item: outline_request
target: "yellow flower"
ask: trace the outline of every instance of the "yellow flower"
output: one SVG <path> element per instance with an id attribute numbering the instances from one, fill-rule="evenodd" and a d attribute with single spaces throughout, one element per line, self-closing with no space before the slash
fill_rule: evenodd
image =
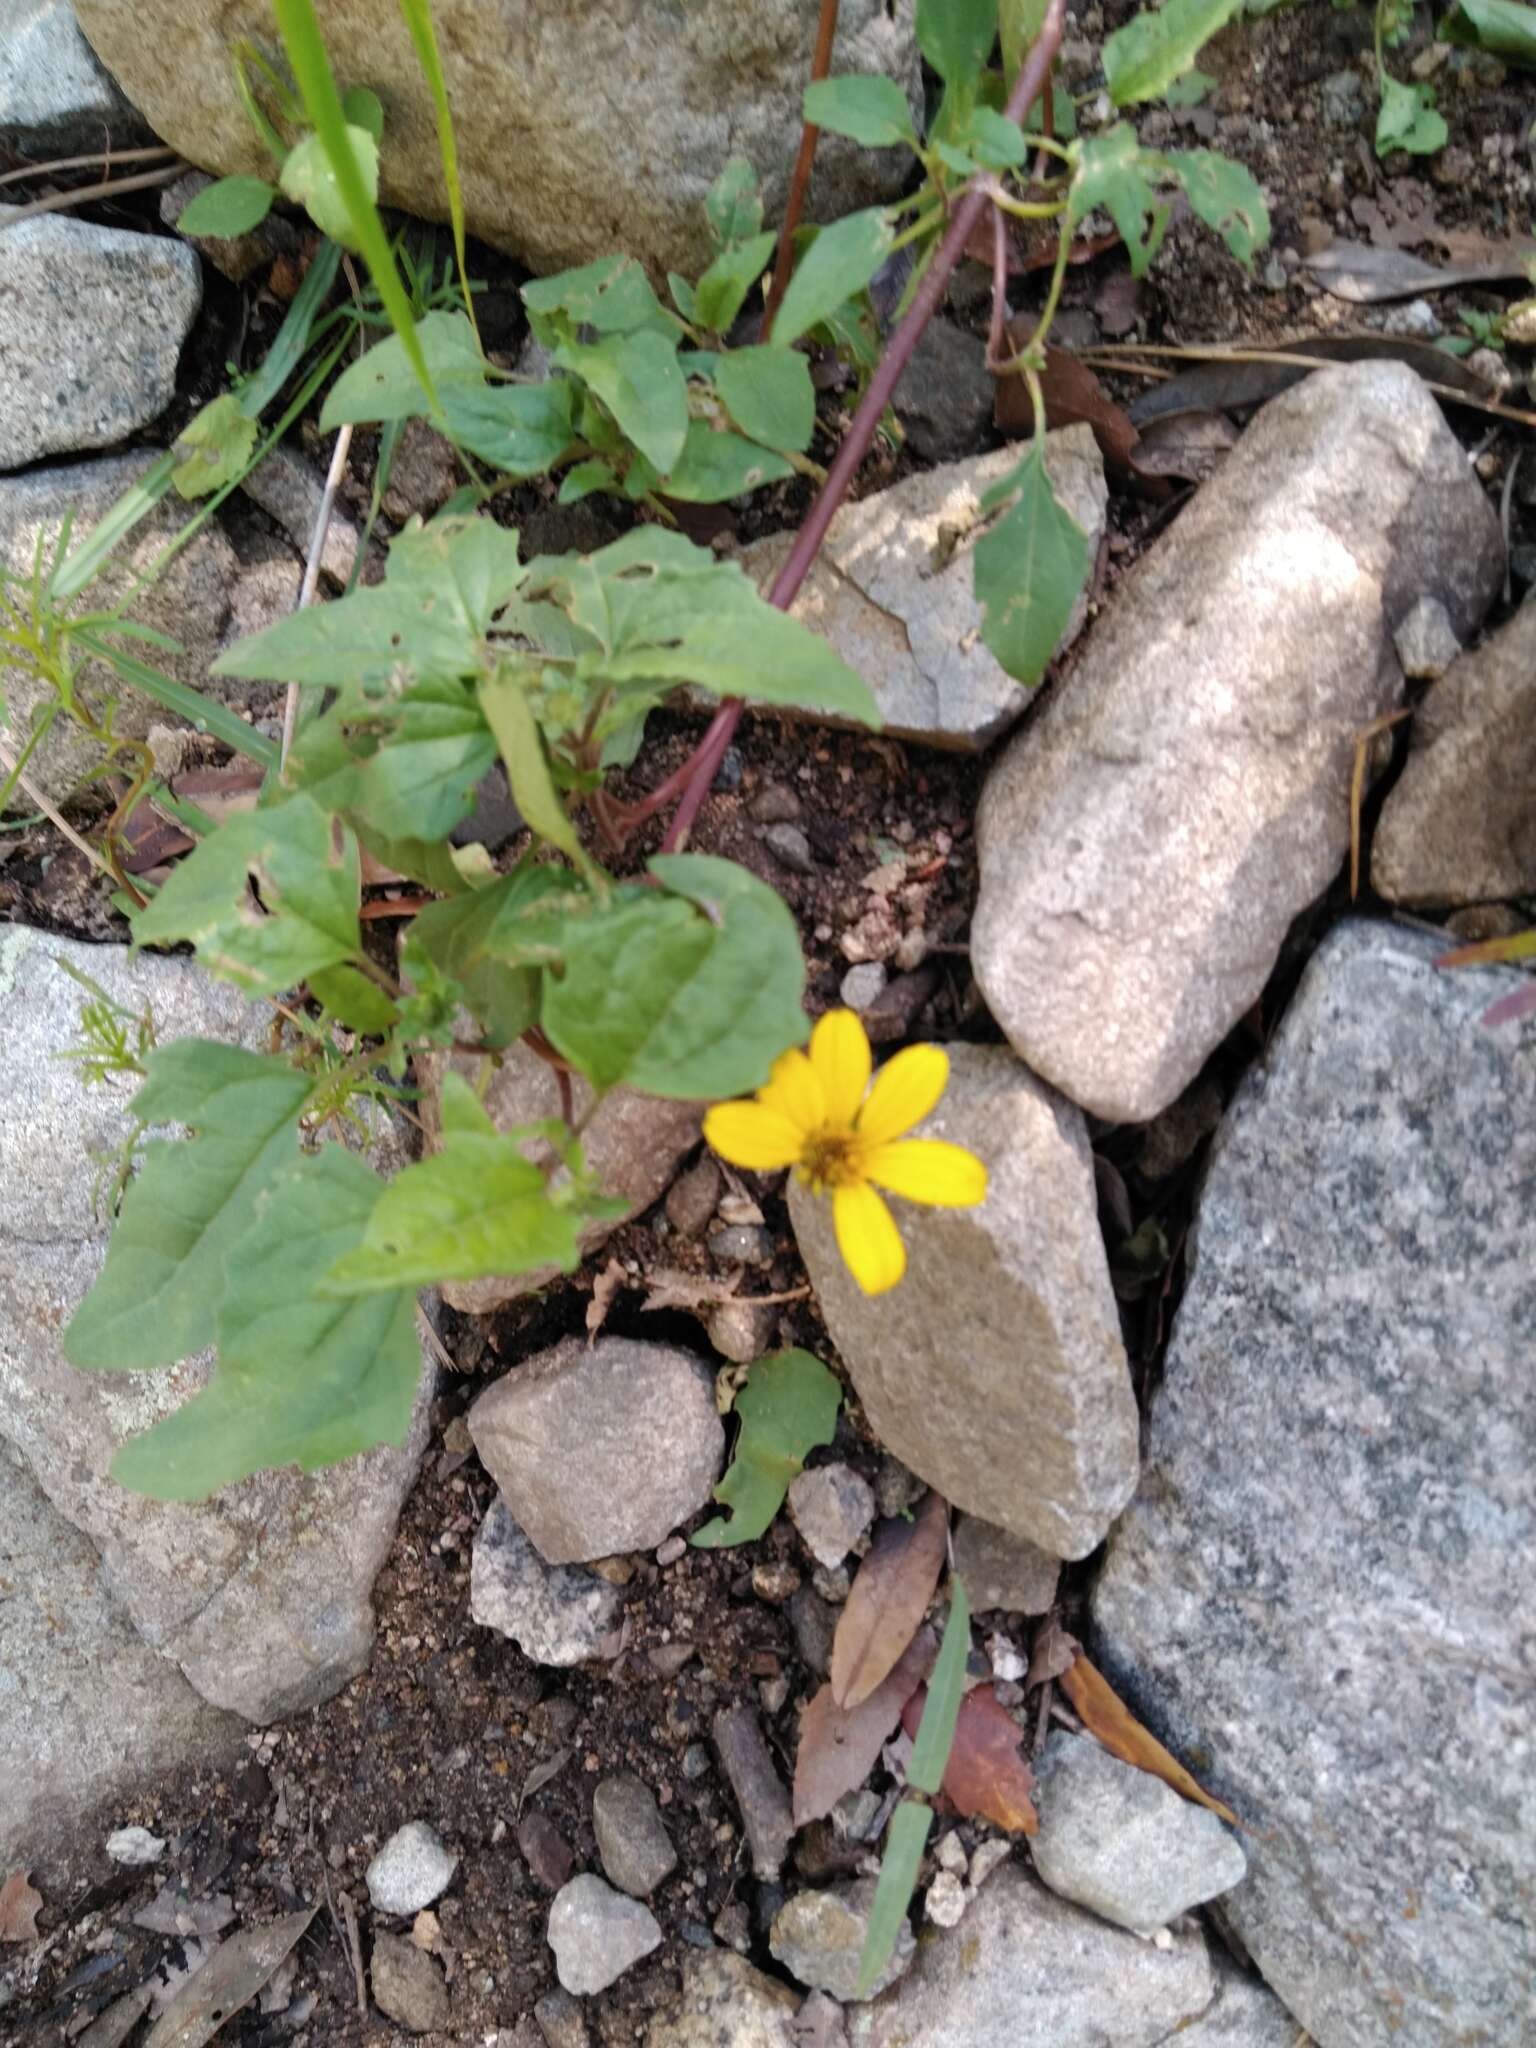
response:
<path id="1" fill-rule="evenodd" d="M 808 1055 L 794 1048 L 782 1054 L 754 1099 L 717 1104 L 704 1117 L 704 1136 L 723 1159 L 748 1170 L 771 1171 L 791 1166 L 815 1192 L 830 1191 L 838 1246 L 859 1287 L 872 1296 L 895 1286 L 905 1274 L 906 1254 L 896 1224 L 877 1187 L 922 1204 L 959 1207 L 978 1204 L 986 1197 L 987 1169 L 973 1154 L 952 1143 L 903 1137 L 935 1108 L 948 1081 L 948 1056 L 938 1047 L 920 1044 L 901 1051 L 881 1069 L 871 1088 L 871 1051 L 865 1030 L 854 1012 L 837 1009 L 820 1018 L 812 1033 Z"/>

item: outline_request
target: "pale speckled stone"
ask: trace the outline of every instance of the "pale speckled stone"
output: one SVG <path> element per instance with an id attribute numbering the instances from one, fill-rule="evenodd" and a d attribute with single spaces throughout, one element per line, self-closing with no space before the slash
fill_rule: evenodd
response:
<path id="1" fill-rule="evenodd" d="M 854 2003 L 875 1893 L 875 1879 L 861 1878 L 792 1895 L 774 1916 L 769 1943 L 773 1955 L 791 1975 L 811 1989 L 823 1990 L 844 2003 Z M 877 1996 L 904 1975 L 912 1960 L 915 1944 L 909 1924 L 903 1919 L 892 1953 L 869 1996 Z"/>
<path id="2" fill-rule="evenodd" d="M 486 1515 L 472 1547 L 470 1609 L 473 1620 L 514 1640 L 533 1663 L 565 1668 L 614 1653 L 624 1602 L 620 1589 L 581 1567 L 547 1565 L 499 1496 Z"/>
<path id="3" fill-rule="evenodd" d="M 554 1951 L 558 1978 L 565 1991 L 581 1996 L 604 1990 L 636 1962 L 660 1945 L 663 1932 L 647 1906 L 615 1890 L 590 1872 L 570 1878 L 551 1903 L 547 1936 Z"/>
<path id="4" fill-rule="evenodd" d="M 366 1878 L 370 1903 L 376 1912 L 398 1916 L 414 1914 L 433 1903 L 447 1889 L 458 1863 L 432 1825 L 418 1819 L 401 1826 L 385 1842 L 367 1865 Z"/>
<path id="5" fill-rule="evenodd" d="M 1293 919 L 1325 890 L 1347 852 L 1356 733 L 1403 692 L 1391 630 L 1420 596 L 1435 595 L 1464 639 L 1481 618 L 1503 578 L 1500 523 L 1462 449 L 1426 388 L 1401 364 L 1378 362 L 1323 369 L 1266 406 L 1222 467 L 1116 593 L 1071 677 L 992 768 L 977 817 L 980 891 L 971 937 L 973 970 L 991 1011 L 1021 1058 L 1074 1101 L 1111 1122 L 1145 1122 L 1174 1099 L 1262 992 Z"/>
<path id="6" fill-rule="evenodd" d="M 729 1950 L 682 1948 L 682 1991 L 677 2008 L 652 2017 L 645 2038 L 645 2048 L 803 2048 L 795 2023 L 800 2001 L 794 1992 Z"/>
<path id="7" fill-rule="evenodd" d="M 1335 930 L 1313 958 L 1263 1062 L 1242 1086 L 1215 1141 L 1164 1377 L 1152 1403 L 1147 1479 L 1113 1537 L 1092 1604 L 1091 1652 L 1134 1712 L 1243 1816 L 1250 1874 L 1222 1909 L 1267 1982 L 1323 2048 L 1451 2048 L 1470 2041 L 1515 2048 L 1530 2038 L 1524 1989 L 1536 1981 L 1536 1939 L 1528 1906 L 1536 1880 L 1536 1752 L 1530 1709 L 1536 1606 L 1528 1560 L 1536 1546 L 1536 1297 L 1532 1288 L 1532 1190 L 1536 1185 L 1536 1022 L 1487 1029 L 1482 1010 L 1521 979 L 1512 971 L 1439 973 L 1437 937 L 1355 920 Z"/>
<path id="8" fill-rule="evenodd" d="M 992 520 L 980 508 L 982 494 L 1020 463 L 1017 446 L 921 472 L 838 511 L 791 614 L 824 636 L 866 682 L 877 700 L 886 734 L 950 748 L 979 751 L 1016 723 L 1032 694 L 1004 671 L 981 638 L 982 613 L 973 591 L 973 542 Z M 1047 469 L 1059 499 L 1087 534 L 1091 558 L 1104 529 L 1108 487 L 1092 430 L 1081 424 L 1049 434 L 1046 444 Z M 794 534 L 769 535 L 742 550 L 741 565 L 760 587 L 767 590 L 790 551 Z M 1068 646 L 1082 628 L 1086 596 L 1075 607 L 1059 645 Z M 817 722 L 828 723 L 826 711 L 815 710 Z"/>

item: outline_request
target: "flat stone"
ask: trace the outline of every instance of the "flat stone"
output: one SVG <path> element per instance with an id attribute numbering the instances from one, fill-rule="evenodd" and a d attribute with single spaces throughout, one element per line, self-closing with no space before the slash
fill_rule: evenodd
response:
<path id="1" fill-rule="evenodd" d="M 1296 2019 L 1260 1979 L 1241 1971 L 1214 1942 L 1211 1955 L 1218 1996 L 1204 2014 L 1178 2036 L 1178 2048 L 1305 2048 L 1308 2038 Z"/>
<path id="2" fill-rule="evenodd" d="M 199 1769 L 226 1766 L 242 1752 L 242 1722 L 205 1704 L 178 1670 L 144 1643 L 114 1599 L 92 1542 L 61 1516 L 21 1465 L 0 1444 L 0 1867 L 29 1867 L 45 1877 L 95 1836 L 91 1818 L 173 1775 L 180 1784 Z"/>
<path id="3" fill-rule="evenodd" d="M 844 1463 L 836 1462 L 799 1473 L 789 1486 L 787 1501 L 789 1515 L 813 1559 L 829 1569 L 839 1566 L 869 1531 L 876 1515 L 873 1491 L 864 1479 Z"/>
<path id="4" fill-rule="evenodd" d="M 1165 1950 L 1062 1902 L 1011 1864 L 999 1870 L 977 1895 L 956 1930 L 924 1934 L 909 1974 L 880 2000 L 847 2013 L 849 2048 L 1054 2048 L 1155 2048 L 1179 2040 L 1211 2004 L 1216 1989 L 1204 1939 L 1198 1931 L 1177 1934 Z"/>
<path id="5" fill-rule="evenodd" d="M 798 1981 L 848 2004 L 855 2002 L 861 1966 L 875 1895 L 875 1879 L 862 1878 L 791 1896 L 774 1916 L 769 1943 L 774 1957 Z M 892 1955 L 866 1997 L 877 1996 L 904 1975 L 912 1961 L 916 1943 L 909 1925 L 903 1920 Z"/>
<path id="6" fill-rule="evenodd" d="M 606 1989 L 637 1961 L 661 1945 L 663 1931 L 647 1907 L 615 1890 L 590 1872 L 570 1878 L 551 1904 L 547 1936 L 554 1953 L 559 1984 L 568 1992 L 580 1997 Z"/>
<path id="7" fill-rule="evenodd" d="M 458 1862 L 429 1823 L 418 1820 L 406 1824 L 393 1833 L 370 1861 L 366 1874 L 369 1897 L 375 1911 L 393 1915 L 412 1915 L 433 1903 L 446 1890 Z"/>
<path id="8" fill-rule="evenodd" d="M 716 1713 L 713 1723 L 714 1745 L 742 1816 L 755 1876 L 770 1882 L 778 1879 L 794 1830 L 790 1798 L 767 1747 L 757 1713 L 750 1705 L 739 1705 Z"/>
<path id="9" fill-rule="evenodd" d="M 991 430 L 997 383 L 987 366 L 985 339 L 938 317 L 927 325 L 897 386 L 893 403 L 906 433 L 908 448 L 925 463 L 951 462 L 972 455 Z"/>
<path id="10" fill-rule="evenodd" d="M 1439 599 L 1459 637 L 1469 637 L 1503 579 L 1500 523 L 1435 401 L 1406 367 L 1385 361 L 1322 369 L 1266 406 L 1221 468 L 1117 592 L 1069 679 L 991 771 L 977 816 L 980 892 L 971 936 L 973 969 L 994 1017 L 1027 1064 L 1083 1107 L 1112 1122 L 1145 1122 L 1175 1098 L 1261 994 L 1293 919 L 1326 889 L 1348 850 L 1351 781 L 1358 730 L 1398 703 L 1403 687 L 1391 631 L 1420 596 Z"/>
<path id="11" fill-rule="evenodd" d="M 822 1312 L 879 1441 L 954 1504 L 1065 1559 L 1091 1552 L 1134 1489 L 1138 1471 L 1138 1422 L 1098 1220 L 1092 1160 L 1082 1116 L 1002 1048 L 954 1044 L 947 1093 L 920 1133 L 964 1145 L 985 1160 L 991 1177 L 987 1200 L 975 1209 L 900 1209 L 909 1265 L 901 1287 L 871 1298 L 860 1290 L 836 1250 L 829 1204 L 793 1180 L 788 1188 L 790 1216 Z"/>
<path id="12" fill-rule="evenodd" d="M 636 1898 L 648 1897 L 677 1867 L 678 1858 L 663 1821 L 655 1796 L 642 1780 L 630 1773 L 609 1776 L 599 1783 L 593 1796 L 593 1824 L 603 1869 L 610 1882 Z"/>
<path id="13" fill-rule="evenodd" d="M 1437 680 L 1463 650 L 1444 606 L 1436 597 L 1422 597 L 1413 605 L 1394 633 L 1394 648 L 1405 677 L 1411 680 Z"/>
<path id="14" fill-rule="evenodd" d="M 1388 900 L 1407 905 L 1463 905 L 1536 893 L 1536 807 L 1532 765 L 1536 760 L 1536 604 L 1528 600 L 1507 624 L 1448 668 L 1413 716 L 1409 757 L 1381 812 L 1371 846 L 1371 885 Z"/>
<path id="15" fill-rule="evenodd" d="M 670 267 L 694 277 L 712 257 L 703 200 L 732 154 L 748 156 L 764 183 L 765 219 L 783 217 L 818 1 L 658 17 L 650 9 L 615 17 L 600 37 L 568 0 L 522 0 L 510 24 L 494 0 L 439 0 L 433 12 L 454 120 L 469 232 L 546 273 L 626 250 L 660 275 Z M 267 0 L 234 0 L 215 17 L 203 0 L 80 0 L 80 21 L 97 52 L 162 138 L 209 170 L 271 176 L 271 167 L 237 95 L 230 52 L 242 39 L 264 49 L 272 29 Z M 390 111 L 380 165 L 380 202 L 428 219 L 448 218 L 432 100 L 394 0 L 362 0 L 347 19 L 348 80 L 387 95 Z M 921 93 L 910 5 L 891 10 L 884 0 L 842 0 L 832 68 L 896 77 L 920 112 Z M 840 136 L 822 135 L 806 218 L 825 222 L 901 192 L 909 168 L 905 151 L 866 149 Z M 507 137 L 517 136 L 517 176 L 503 175 Z"/>
<path id="16" fill-rule="evenodd" d="M 81 34 L 71 0 L 0 0 L 0 148 L 31 160 L 101 148 L 108 143 L 119 147 L 149 139 L 145 123 L 124 97 Z"/>
<path id="17" fill-rule="evenodd" d="M 302 557 L 307 558 L 324 496 L 324 477 L 297 451 L 279 444 L 243 480 L 239 489 L 279 526 Z M 337 588 L 344 588 L 350 576 L 362 538 L 356 525 L 346 511 L 333 503 L 320 556 L 321 573 Z"/>
<path id="18" fill-rule="evenodd" d="M 676 2008 L 652 2017 L 645 2036 L 645 2048 L 802 2048 L 801 2037 L 794 2025 L 800 2002 L 795 1993 L 729 1950 L 685 1948 L 682 1958 L 682 1991 Z"/>
<path id="19" fill-rule="evenodd" d="M 179 642 L 181 653 L 157 646 L 141 652 L 171 677 L 239 709 L 260 711 L 277 699 L 275 687 L 209 679 L 208 669 L 221 647 L 239 560 L 218 527 L 207 524 L 128 610 L 127 616 Z M 52 559 L 65 516 L 72 517 L 75 544 L 159 458 L 153 449 L 91 462 L 53 467 L 18 477 L 0 477 L 0 569 L 29 579 L 40 546 L 45 561 Z M 108 609 L 120 603 L 185 522 L 186 508 L 172 495 L 138 525 L 83 595 L 75 610 Z M 100 764 L 103 750 L 61 717 L 30 761 L 28 771 L 48 796 L 61 800 L 82 776 Z M 152 724 L 184 723 L 95 663 L 88 663 L 80 675 L 86 702 L 99 712 L 109 699 L 117 699 L 114 729 L 121 736 L 142 738 Z M 9 705 L 8 743 L 30 731 L 37 712 L 53 694 L 24 671 L 0 659 L 0 685 Z"/>
<path id="20" fill-rule="evenodd" d="M 579 1239 L 584 1257 L 599 1249 L 618 1225 L 651 1206 L 666 1190 L 681 1161 L 698 1141 L 701 1110 L 695 1105 L 645 1096 L 620 1087 L 611 1091 L 583 1129 L 584 1154 L 604 1193 L 627 1204 L 622 1217 L 587 1228 Z M 502 1053 L 483 1100 L 496 1127 L 504 1131 L 561 1114 L 558 1084 L 550 1065 L 519 1041 Z M 464 1313 L 482 1314 L 539 1289 L 558 1276 L 558 1268 L 548 1266 L 522 1274 L 447 1284 L 443 1299 Z M 420 1110 L 431 1138 L 438 1126 L 437 1097 L 443 1064 L 442 1055 L 418 1064 L 425 1093 Z M 478 1055 L 449 1054 L 446 1063 L 474 1086 L 482 1063 Z M 582 1077 L 572 1076 L 574 1114 L 586 1116 L 592 1093 Z"/>
<path id="21" fill-rule="evenodd" d="M 48 455 L 106 448 L 146 425 L 165 409 L 173 394 L 180 350 L 201 302 L 201 274 L 195 253 L 176 240 L 107 228 L 55 212 L 5 226 L 17 209 L 0 205 L 0 359 L 6 366 L 0 389 L 0 470 L 14 469 Z"/>
<path id="22" fill-rule="evenodd" d="M 1029 1845 L 1036 1872 L 1052 1891 L 1133 1932 L 1151 1934 L 1194 1906 L 1226 1892 L 1243 1880 L 1247 1865 L 1241 1844 L 1214 1813 L 1185 1799 L 1159 1779 L 1118 1760 L 1090 1737 L 1054 1732 L 1034 1760 L 1041 1825 Z"/>
<path id="23" fill-rule="evenodd" d="M 1032 695 L 1003 670 L 981 638 L 982 613 L 973 591 L 973 544 L 990 521 L 979 503 L 985 491 L 1019 464 L 1016 446 L 911 475 L 888 489 L 840 509 L 791 613 L 824 636 L 868 684 L 879 706 L 886 735 L 969 752 L 985 748 L 1016 722 Z M 1104 529 L 1108 495 L 1101 458 L 1089 427 L 1077 425 L 1047 435 L 1046 465 L 1058 498 L 1087 534 L 1090 557 Z M 769 535 L 741 550 L 741 566 L 766 591 L 787 557 L 795 535 Z M 1072 644 L 1086 616 L 1086 597 L 1075 606 L 1059 647 Z M 808 714 L 821 724 L 832 722 L 822 708 Z M 775 705 L 774 710 L 795 717 L 794 708 Z"/>
<path id="24" fill-rule="evenodd" d="M 483 1521 L 472 1548 L 470 1609 L 474 1620 L 513 1639 L 533 1662 L 562 1668 L 612 1654 L 612 1639 L 624 1608 L 622 1591 L 582 1568 L 548 1565 L 515 1521 L 504 1499 L 498 1497 Z"/>
<path id="25" fill-rule="evenodd" d="M 370 1594 L 420 1457 L 435 1374 L 427 1360 L 409 1441 L 308 1474 L 290 1468 L 258 1474 L 199 1503 L 163 1502 L 124 1490 L 108 1473 L 119 1443 L 156 1422 L 208 1381 L 211 1356 L 156 1372 L 78 1373 L 63 1359 L 60 1337 L 102 1266 L 108 1231 L 92 1210 L 93 1159 L 115 1156 L 129 1132 L 133 1078 L 88 1088 L 59 1051 L 79 1039 L 82 992 L 60 963 L 92 976 L 130 1015 L 152 1012 L 159 1044 L 194 1034 L 256 1048 L 264 1045 L 270 1010 L 207 978 L 190 960 L 81 944 L 10 926 L 0 929 L 0 1025 L 7 1051 L 0 1077 L 0 1436 L 12 1442 L 56 1508 L 97 1546 L 109 1588 L 146 1641 L 172 1660 L 205 1698 L 263 1724 L 324 1701 L 367 1664 L 375 1631 Z"/>
<path id="26" fill-rule="evenodd" d="M 469 1411 L 468 1426 L 481 1461 L 501 1489 L 511 1513 L 549 1563 L 583 1562 L 655 1546 L 708 1502 L 721 1466 L 725 1436 L 714 1399 L 713 1373 L 697 1356 L 672 1346 L 622 1338 L 571 1339 L 529 1358 L 480 1396 Z"/>
<path id="27" fill-rule="evenodd" d="M 996 1609 L 1028 1615 L 1041 1615 L 1048 1611 L 1054 1601 L 1059 1574 L 1059 1560 L 1025 1539 L 993 1526 L 973 1515 L 962 1516 L 953 1534 L 953 1564 L 956 1575 L 964 1582 L 973 1612 Z"/>
<path id="28" fill-rule="evenodd" d="M 433 1958 L 409 1939 L 381 1930 L 373 1936 L 370 1969 L 370 1985 L 374 2001 L 385 2016 L 415 2034 L 447 2029 L 450 2019 L 450 2002 L 442 1974 Z"/>
<path id="29" fill-rule="evenodd" d="M 1090 1650 L 1134 1712 L 1243 1816 L 1250 1875 L 1222 1910 L 1266 1980 L 1322 2048 L 1440 2048 L 1521 2038 L 1510 1987 L 1533 1982 L 1530 1670 L 1536 1599 L 1527 1563 L 1536 1533 L 1536 1400 L 1530 1192 L 1536 1173 L 1536 1031 L 1481 1026 L 1487 1003 L 1522 982 L 1513 970 L 1437 973 L 1439 938 L 1361 921 L 1339 926 L 1315 955 L 1264 1059 L 1240 1089 L 1214 1145 L 1163 1381 L 1152 1402 L 1148 1478 L 1114 1535 L 1094 1599 Z"/>
<path id="30" fill-rule="evenodd" d="M 558 1891 L 572 1873 L 574 1856 L 568 1844 L 548 1816 L 535 1808 L 525 1816 L 518 1829 L 518 1844 L 532 1876 L 542 1888 L 552 1893 Z"/>

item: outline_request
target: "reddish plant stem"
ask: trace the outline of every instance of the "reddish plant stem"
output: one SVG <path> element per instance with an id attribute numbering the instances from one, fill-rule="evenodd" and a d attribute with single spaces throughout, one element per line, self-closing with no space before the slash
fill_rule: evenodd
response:
<path id="1" fill-rule="evenodd" d="M 965 250 L 988 197 L 985 174 L 972 180 L 952 215 L 948 229 L 920 281 L 908 311 L 890 341 L 824 483 L 769 594 L 768 602 L 785 611 L 791 607 L 853 482 L 901 376 L 925 328 L 937 310 L 954 269 Z M 663 851 L 674 851 L 683 843 L 706 796 L 738 722 L 744 700 L 726 699 L 693 757 L 691 775 L 663 842 Z M 1063 30 L 1066 0 L 1053 0 L 1007 102 L 1005 117 L 1020 124 L 1047 81 Z"/>
<path id="2" fill-rule="evenodd" d="M 793 247 L 813 166 L 819 129 L 808 121 L 804 125 L 793 171 L 766 305 L 758 336 L 759 346 L 768 343 L 776 316 L 787 287 L 793 264 Z M 822 0 L 809 82 L 820 82 L 828 76 L 839 11 L 839 0 Z"/>

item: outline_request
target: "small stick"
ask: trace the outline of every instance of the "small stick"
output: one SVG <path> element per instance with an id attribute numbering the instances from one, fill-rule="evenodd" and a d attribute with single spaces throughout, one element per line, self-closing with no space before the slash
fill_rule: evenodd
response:
<path id="1" fill-rule="evenodd" d="M 769 342 L 773 324 L 787 287 L 793 264 L 793 246 L 814 161 L 819 129 L 808 121 L 804 125 L 793 171 L 766 305 L 757 340 L 760 346 Z M 822 0 L 809 82 L 820 82 L 828 76 L 839 11 L 839 0 Z"/>
<path id="2" fill-rule="evenodd" d="M 344 1890 L 341 1894 L 342 1915 L 347 1929 L 349 1958 L 352 1967 L 359 2013 L 363 2020 L 367 2018 L 368 2006 L 356 1907 L 349 1893 Z"/>
<path id="3" fill-rule="evenodd" d="M 301 611 L 313 601 L 318 582 L 321 557 L 328 533 L 336 495 L 347 462 L 353 430 L 351 423 L 346 423 L 338 431 L 311 539 L 302 584 L 294 611 Z M 296 730 L 299 704 L 299 684 L 290 681 L 285 695 L 279 767 L 285 766 Z"/>
<path id="4" fill-rule="evenodd" d="M 7 779 L 14 776 L 17 785 L 27 797 L 61 834 L 112 882 L 114 886 L 119 886 L 119 877 L 102 854 L 86 840 L 23 772 L 18 772 L 16 758 L 4 744 L 0 742 L 0 768 L 4 769 Z"/>
<path id="5" fill-rule="evenodd" d="M 40 164 L 28 164 L 0 176 L 0 186 L 21 182 L 32 182 L 61 171 L 98 165 L 148 161 L 174 156 L 178 153 L 166 144 L 114 152 L 110 147 L 82 155 L 51 160 Z"/>
<path id="6" fill-rule="evenodd" d="M 1515 450 L 1503 481 L 1500 504 L 1500 520 L 1506 555 L 1506 569 L 1503 594 L 1506 605 L 1512 601 L 1512 573 L 1510 565 L 1510 536 L 1512 499 L 1518 471 L 1524 451 L 1523 447 Z"/>
<path id="7" fill-rule="evenodd" d="M 31 202 L 13 211 L 0 224 L 0 232 L 18 226 L 28 218 L 63 210 L 81 204 L 113 198 L 120 194 L 169 183 L 189 167 L 179 160 L 163 169 L 141 173 L 125 179 L 105 181 Z"/>

